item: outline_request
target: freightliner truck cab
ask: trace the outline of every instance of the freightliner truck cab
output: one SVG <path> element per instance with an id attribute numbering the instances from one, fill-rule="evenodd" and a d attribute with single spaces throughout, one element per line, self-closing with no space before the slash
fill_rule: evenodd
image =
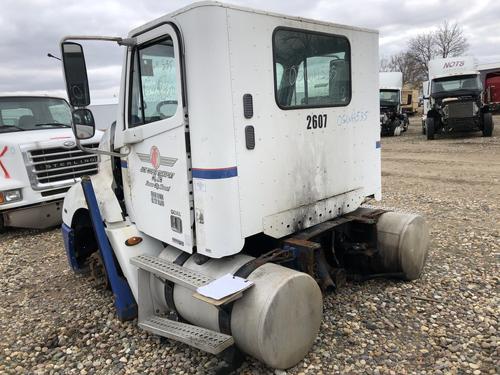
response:
<path id="1" fill-rule="evenodd" d="M 188 6 L 131 31 L 126 38 L 74 36 L 64 38 L 61 46 L 68 94 L 73 107 L 73 127 L 78 140 L 90 138 L 94 131 L 83 48 L 76 40 L 92 39 L 121 45 L 124 55 L 117 125 L 107 132 L 107 150 L 101 150 L 101 170 L 70 190 L 65 198 L 62 228 L 70 266 L 79 273 L 100 257 L 113 292 L 119 319 L 131 319 L 138 315 L 138 325 L 149 332 L 185 343 L 214 354 L 245 352 L 274 368 L 288 368 L 302 360 L 314 342 L 323 315 L 322 294 L 339 287 L 347 277 L 389 276 L 410 280 L 420 277 L 428 249 L 428 230 L 421 216 L 359 206 L 368 199 L 381 199 L 379 103 L 377 94 L 378 35 L 376 31 L 293 17 L 206 1 Z M 229 274 L 253 283 L 252 287 L 221 299 L 200 298 L 201 289 Z"/>

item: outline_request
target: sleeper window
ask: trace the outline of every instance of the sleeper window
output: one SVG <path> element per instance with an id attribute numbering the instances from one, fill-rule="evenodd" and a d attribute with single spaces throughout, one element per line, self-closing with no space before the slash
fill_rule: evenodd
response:
<path id="1" fill-rule="evenodd" d="M 350 58 L 350 46 L 346 37 L 300 30 L 279 28 L 275 32 L 273 38 L 273 50 L 275 66 L 275 91 L 277 104 L 283 109 L 338 106 L 348 105 L 351 95 Z"/>

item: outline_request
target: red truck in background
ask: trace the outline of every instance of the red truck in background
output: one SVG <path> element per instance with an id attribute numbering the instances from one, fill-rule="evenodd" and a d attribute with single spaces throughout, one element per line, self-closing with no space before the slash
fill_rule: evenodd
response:
<path id="1" fill-rule="evenodd" d="M 494 111 L 500 111 L 500 62 L 498 63 L 482 64 L 478 65 L 478 69 L 481 75 L 481 80 L 483 81 L 484 91 L 484 99 L 485 103 L 491 106 Z"/>

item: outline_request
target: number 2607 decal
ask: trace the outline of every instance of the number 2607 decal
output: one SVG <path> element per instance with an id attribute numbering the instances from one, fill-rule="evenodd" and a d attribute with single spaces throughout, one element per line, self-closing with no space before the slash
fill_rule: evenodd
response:
<path id="1" fill-rule="evenodd" d="M 321 128 L 326 128 L 327 122 L 327 115 L 325 114 L 321 114 L 317 115 L 309 115 L 306 117 L 307 123 L 307 130 Z"/>

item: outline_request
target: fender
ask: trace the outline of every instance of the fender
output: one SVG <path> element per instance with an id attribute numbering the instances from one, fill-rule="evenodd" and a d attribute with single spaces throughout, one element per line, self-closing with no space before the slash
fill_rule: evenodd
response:
<path id="1" fill-rule="evenodd" d="M 85 271 L 85 261 L 98 247 L 92 225 L 86 200 L 80 183 L 77 183 L 68 190 L 64 199 L 63 206 L 62 219 L 63 223 L 61 227 L 68 263 L 73 271 L 79 273 Z M 99 173 L 91 177 L 91 180 L 96 192 L 98 207 L 103 221 L 107 223 L 122 223 L 124 220 L 121 207 L 117 198 L 113 190 L 113 175 L 110 157 L 101 155 L 99 163 Z M 104 149 L 108 148 L 109 142 L 109 130 L 103 136 L 99 149 Z"/>

